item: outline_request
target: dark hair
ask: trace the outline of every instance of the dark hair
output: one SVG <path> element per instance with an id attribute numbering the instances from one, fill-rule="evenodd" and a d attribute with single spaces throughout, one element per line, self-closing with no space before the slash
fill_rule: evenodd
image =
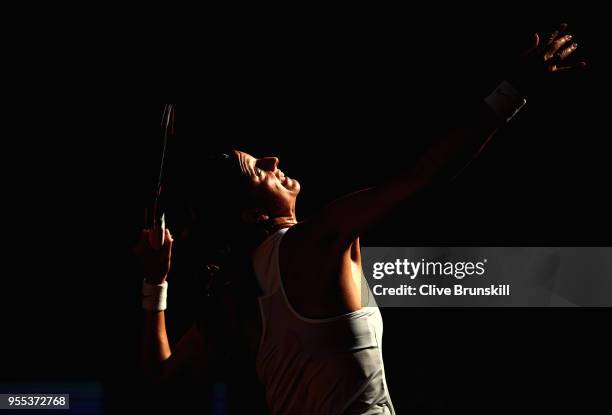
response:
<path id="1" fill-rule="evenodd" d="M 248 182 L 241 170 L 237 155 L 234 151 L 226 151 L 198 158 L 188 157 L 191 161 L 180 166 L 179 182 L 173 183 L 175 198 L 181 200 L 183 222 L 181 240 L 188 254 L 184 257 L 199 276 L 199 283 L 205 296 L 223 295 L 228 292 L 233 295 L 253 295 L 258 289 L 251 263 L 250 254 L 262 230 L 256 226 L 246 224 L 242 219 L 242 213 L 255 205 L 247 186 Z"/>

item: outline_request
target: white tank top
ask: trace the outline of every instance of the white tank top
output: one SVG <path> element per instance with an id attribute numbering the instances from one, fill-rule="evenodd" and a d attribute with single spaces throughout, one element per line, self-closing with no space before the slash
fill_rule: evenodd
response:
<path id="1" fill-rule="evenodd" d="M 274 415 L 356 415 L 395 414 L 389 395 L 386 383 L 381 349 L 383 329 L 381 314 L 371 295 L 369 305 L 358 311 L 328 319 L 309 319 L 298 314 L 288 301 L 281 278 L 279 263 L 279 246 L 287 229 L 282 229 L 267 238 L 253 253 L 254 270 L 264 294 L 259 300 L 262 320 L 262 336 L 256 360 L 257 375 L 265 387 L 268 406 Z"/>

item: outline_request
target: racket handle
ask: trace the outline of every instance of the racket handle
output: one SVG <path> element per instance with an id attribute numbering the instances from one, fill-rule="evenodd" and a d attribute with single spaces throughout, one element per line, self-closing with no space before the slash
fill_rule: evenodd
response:
<path id="1" fill-rule="evenodd" d="M 159 221 L 155 220 L 153 224 L 149 233 L 149 243 L 153 249 L 159 251 L 163 246 L 165 242 L 165 215 L 162 215 Z"/>

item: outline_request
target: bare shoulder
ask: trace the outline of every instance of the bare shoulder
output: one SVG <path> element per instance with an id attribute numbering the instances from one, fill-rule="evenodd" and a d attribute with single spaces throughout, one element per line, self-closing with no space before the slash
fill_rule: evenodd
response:
<path id="1" fill-rule="evenodd" d="M 358 239 L 350 247 L 345 247 L 327 235 L 319 232 L 307 222 L 302 222 L 288 230 L 280 246 L 279 263 L 282 281 L 288 298 L 294 309 L 305 317 L 316 318 L 323 318 L 335 316 L 354 310 L 354 295 L 352 287 L 352 277 L 353 269 L 352 265 L 354 247 L 358 245 Z M 318 301 L 311 301 L 314 297 Z"/>
<path id="2" fill-rule="evenodd" d="M 319 228 L 313 221 L 305 220 L 291 227 L 284 236 L 280 248 L 280 262 L 288 265 L 293 264 L 296 268 L 300 268 L 314 266 L 320 267 L 330 262 L 335 262 L 334 259 L 339 258 L 342 254 L 340 246 L 332 235 L 322 232 Z"/>

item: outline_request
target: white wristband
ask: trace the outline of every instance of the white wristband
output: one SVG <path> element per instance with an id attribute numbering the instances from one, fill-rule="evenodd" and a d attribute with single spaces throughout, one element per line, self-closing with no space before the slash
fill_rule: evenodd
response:
<path id="1" fill-rule="evenodd" d="M 525 98 L 507 81 L 504 81 L 484 100 L 494 112 L 502 119 L 506 122 L 509 122 L 527 102 Z"/>
<path id="2" fill-rule="evenodd" d="M 166 310 L 167 306 L 167 294 L 168 284 L 166 280 L 162 284 L 156 285 L 148 284 L 145 279 L 142 288 L 142 308 L 147 311 L 162 311 Z"/>

